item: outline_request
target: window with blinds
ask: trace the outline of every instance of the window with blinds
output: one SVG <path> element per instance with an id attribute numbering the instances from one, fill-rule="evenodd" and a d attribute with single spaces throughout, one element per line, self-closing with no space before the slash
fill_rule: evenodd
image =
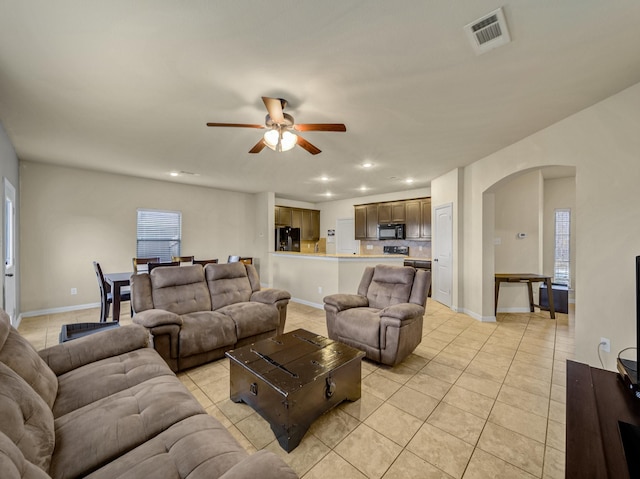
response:
<path id="1" fill-rule="evenodd" d="M 159 257 L 162 262 L 170 262 L 173 256 L 180 256 L 181 246 L 181 212 L 143 209 L 137 209 L 137 237 L 136 256 L 145 258 L 150 257 Z"/>
<path id="2" fill-rule="evenodd" d="M 554 283 L 570 285 L 570 209 L 555 209 L 555 245 L 554 268 Z"/>

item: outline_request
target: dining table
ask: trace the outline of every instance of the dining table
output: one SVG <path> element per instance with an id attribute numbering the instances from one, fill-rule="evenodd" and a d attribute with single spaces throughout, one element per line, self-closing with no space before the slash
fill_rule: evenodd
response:
<path id="1" fill-rule="evenodd" d="M 133 273 L 131 272 L 119 272 L 117 273 L 105 273 L 104 276 L 106 282 L 110 285 L 112 296 L 112 305 L 113 309 L 112 314 L 112 320 L 115 322 L 119 321 L 121 302 L 121 295 L 123 288 L 130 286 L 130 278 Z"/>
<path id="2" fill-rule="evenodd" d="M 528 288 L 528 292 L 530 312 L 534 312 L 534 307 L 537 307 L 541 309 L 548 309 L 534 303 L 532 285 L 532 283 L 542 282 L 546 283 L 547 291 L 552 292 L 552 287 L 551 276 L 529 273 L 495 273 L 495 307 L 494 314 L 497 314 L 498 301 L 500 286 L 501 282 L 516 283 L 526 283 Z M 553 294 L 549 293 L 549 310 L 551 319 L 555 319 L 555 311 L 553 298 Z"/>

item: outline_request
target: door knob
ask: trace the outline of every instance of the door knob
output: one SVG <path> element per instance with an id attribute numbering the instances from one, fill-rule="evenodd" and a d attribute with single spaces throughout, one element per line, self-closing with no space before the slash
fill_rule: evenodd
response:
<path id="1" fill-rule="evenodd" d="M 4 275 L 7 277 L 12 277 L 15 275 L 12 273 L 8 273 Z"/>

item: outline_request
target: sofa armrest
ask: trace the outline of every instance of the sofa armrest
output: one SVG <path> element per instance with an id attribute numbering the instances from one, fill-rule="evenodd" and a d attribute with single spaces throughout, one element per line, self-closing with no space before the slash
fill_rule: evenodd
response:
<path id="1" fill-rule="evenodd" d="M 266 288 L 258 291 L 253 292 L 251 296 L 250 301 L 254 301 L 263 303 L 268 304 L 274 304 L 278 301 L 283 300 L 290 300 L 291 296 L 289 292 L 281 289 L 270 288 Z"/>
<path id="2" fill-rule="evenodd" d="M 394 319 L 402 321 L 415 318 L 424 315 L 426 309 L 420 305 L 412 303 L 400 303 L 385 308 L 380 311 L 380 315 L 381 319 L 388 318 Z"/>
<path id="3" fill-rule="evenodd" d="M 219 478 L 222 479 L 242 479 L 252 477 L 258 477 L 262 479 L 297 479 L 298 475 L 280 458 L 272 452 L 264 450 L 260 450 L 235 465 Z"/>
<path id="4" fill-rule="evenodd" d="M 149 329 L 159 326 L 173 324 L 181 326 L 183 322 L 181 316 L 169 311 L 158 309 L 149 309 L 135 314 L 133 318 L 132 317 L 133 322 Z"/>
<path id="5" fill-rule="evenodd" d="M 337 312 L 353 308 L 362 307 L 368 307 L 368 300 L 365 296 L 350 294 L 332 294 L 334 295 L 329 295 L 323 298 L 324 303 L 333 307 Z"/>
<path id="6" fill-rule="evenodd" d="M 54 372 L 58 376 L 77 368 L 103 359 L 119 355 L 149 346 L 149 335 L 146 329 L 136 325 L 130 325 L 99 332 L 38 351 L 40 356 Z"/>

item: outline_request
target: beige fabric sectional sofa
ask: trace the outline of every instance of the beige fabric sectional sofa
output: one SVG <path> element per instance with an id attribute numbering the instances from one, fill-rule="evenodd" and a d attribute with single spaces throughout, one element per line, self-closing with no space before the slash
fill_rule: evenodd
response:
<path id="1" fill-rule="evenodd" d="M 238 262 L 226 264 L 207 264 L 204 268 L 200 265 L 157 267 L 150 272 L 131 276 L 131 299 L 134 312 L 133 321 L 147 328 L 152 336 L 153 346 L 174 371 L 179 371 L 221 358 L 226 351 L 269 337 L 283 333 L 290 293 L 279 289 L 261 289 L 258 273 L 253 265 Z"/>
<path id="2" fill-rule="evenodd" d="M 296 474 L 275 454 L 265 451 L 249 455 L 218 420 L 208 415 L 154 349 L 148 347 L 148 331 L 136 324 L 98 333 L 37 352 L 10 324 L 7 314 L 0 312 L 0 476 L 4 479 L 79 478 L 106 479 L 179 479 L 296 478 Z"/>

